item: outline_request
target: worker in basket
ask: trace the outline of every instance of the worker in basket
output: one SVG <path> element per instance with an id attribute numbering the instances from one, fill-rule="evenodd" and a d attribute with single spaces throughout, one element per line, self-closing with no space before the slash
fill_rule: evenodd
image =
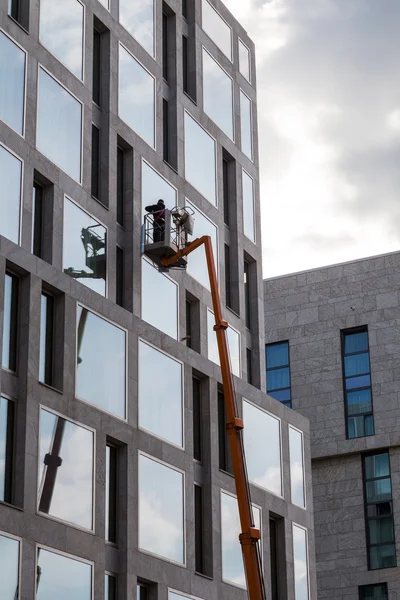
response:
<path id="1" fill-rule="evenodd" d="M 159 199 L 157 203 L 149 206 L 145 207 L 145 210 L 153 215 L 153 243 L 164 241 L 165 227 L 165 204 L 163 200 Z"/>

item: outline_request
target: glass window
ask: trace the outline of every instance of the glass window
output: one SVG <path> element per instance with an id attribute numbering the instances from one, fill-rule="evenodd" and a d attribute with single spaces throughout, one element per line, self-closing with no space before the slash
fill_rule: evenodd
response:
<path id="1" fill-rule="evenodd" d="M 75 558 L 69 557 L 37 547 L 37 561 L 36 600 L 66 600 L 73 598 L 76 600 L 92 600 L 92 565 Z"/>
<path id="2" fill-rule="evenodd" d="M 171 184 L 152 168 L 149 164 L 142 160 L 142 215 L 145 215 L 145 207 L 149 205 L 156 204 L 159 199 L 163 199 L 167 209 L 173 209 L 177 204 L 177 191 Z"/>
<path id="3" fill-rule="evenodd" d="M 139 426 L 144 429 L 178 446 L 183 448 L 183 395 L 182 384 L 183 368 L 182 363 L 140 340 L 139 345 Z"/>
<path id="4" fill-rule="evenodd" d="M 184 474 L 149 457 L 139 454 L 139 547 L 144 550 L 181 564 L 185 564 L 184 529 Z"/>
<path id="5" fill-rule="evenodd" d="M 84 8 L 79 0 L 63 0 L 63 2 L 54 2 L 54 0 L 40 0 L 40 12 L 39 39 L 42 44 L 73 73 L 80 79 L 83 79 L 83 57 L 84 35 Z"/>
<path id="6" fill-rule="evenodd" d="M 203 46 L 203 100 L 204 110 L 208 115 L 230 139 L 234 140 L 233 107 L 233 83 L 231 78 L 211 56 Z"/>
<path id="7" fill-rule="evenodd" d="M 107 573 L 105 575 L 105 600 L 116 600 L 116 577 Z"/>
<path id="8" fill-rule="evenodd" d="M 0 535 L 0 596 L 2 600 L 14 600 L 18 598 L 19 580 L 20 543 L 18 540 L 4 535 Z"/>
<path id="9" fill-rule="evenodd" d="M 5 278 L 4 305 L 3 330 L 2 351 L 2 367 L 12 371 L 16 371 L 17 365 L 17 347 L 18 325 L 18 279 L 13 275 L 6 273 Z"/>
<path id="10" fill-rule="evenodd" d="M 384 584 L 379 584 L 363 586 L 359 586 L 359 596 L 360 600 L 388 600 L 388 596 L 387 583 L 382 583 Z"/>
<path id="11" fill-rule="evenodd" d="M 194 230 L 194 235 L 189 237 L 189 241 L 207 235 L 211 237 L 215 264 L 218 273 L 218 255 L 217 232 L 217 227 L 198 209 L 190 201 L 186 200 L 186 204 L 194 211 L 194 217 L 195 221 Z M 187 273 L 197 280 L 206 288 L 210 290 L 210 282 L 206 259 L 205 249 L 203 245 L 188 257 L 187 270 L 186 268 Z"/>
<path id="12" fill-rule="evenodd" d="M 205 32 L 224 54 L 232 61 L 232 31 L 230 27 L 214 8 L 207 0 L 202 0 L 202 27 Z"/>
<path id="13" fill-rule="evenodd" d="M 36 146 L 38 150 L 75 180 L 81 183 L 81 148 L 82 126 L 82 104 L 44 70 L 39 67 L 38 97 Z"/>
<path id="14" fill-rule="evenodd" d="M 68 198 L 64 197 L 64 206 L 63 247 L 63 269 L 65 273 L 78 280 L 91 289 L 104 296 L 106 295 L 106 288 L 107 266 L 106 262 L 107 248 L 107 229 Z"/>
<path id="15" fill-rule="evenodd" d="M 242 552 L 239 536 L 241 530 L 238 506 L 236 497 L 221 491 L 221 531 L 222 553 L 222 576 L 223 580 L 242 587 L 246 587 L 246 583 Z M 257 507 L 253 505 L 253 518 L 255 527 L 261 530 L 261 510 Z"/>
<path id="16" fill-rule="evenodd" d="M 43 186 L 34 181 L 32 199 L 32 243 L 31 250 L 34 255 L 40 258 L 43 258 L 43 247 L 44 215 Z"/>
<path id="17" fill-rule="evenodd" d="M 0 180 L 2 183 L 2 192 L 0 206 L 0 235 L 6 237 L 18 245 L 19 241 L 20 219 L 21 193 L 22 171 L 22 161 L 0 144 Z"/>
<path id="18" fill-rule="evenodd" d="M 247 46 L 239 38 L 238 42 L 239 56 L 239 70 L 242 75 L 250 82 L 250 52 Z"/>
<path id="19" fill-rule="evenodd" d="M 281 439 L 280 424 L 279 420 L 263 410 L 244 400 L 243 403 L 243 419 L 245 427 L 244 432 L 244 443 L 249 481 L 280 496 L 282 495 Z"/>
<path id="20" fill-rule="evenodd" d="M 195 188 L 213 205 L 217 205 L 216 186 L 216 155 L 215 140 L 185 111 L 185 179 Z"/>
<path id="21" fill-rule="evenodd" d="M 119 47 L 119 98 L 118 113 L 119 117 L 152 147 L 155 145 L 155 79 L 121 44 Z"/>
<path id="22" fill-rule="evenodd" d="M 189 596 L 186 594 L 184 595 L 177 592 L 175 592 L 169 591 L 168 600 L 191 600 L 189 599 L 196 600 L 200 600 L 200 599 Z"/>
<path id="23" fill-rule="evenodd" d="M 0 119 L 23 136 L 24 130 L 25 80 L 26 54 L 20 47 L 0 30 Z"/>
<path id="24" fill-rule="evenodd" d="M 11 503 L 12 497 L 12 469 L 14 433 L 14 403 L 0 395 L 0 501 Z"/>
<path id="25" fill-rule="evenodd" d="M 178 285 L 171 279 L 157 270 L 150 262 L 143 258 L 142 263 L 142 319 L 175 339 L 178 339 Z M 162 297 L 162 306 L 159 302 Z"/>
<path id="26" fill-rule="evenodd" d="M 119 5 L 119 18 L 120 22 L 127 30 L 141 45 L 151 56 L 154 56 L 154 0 L 120 0 Z"/>
<path id="27" fill-rule="evenodd" d="M 89 530 L 93 529 L 93 500 L 94 436 L 93 432 L 62 417 L 41 408 L 40 415 L 40 448 L 38 482 L 38 511 Z"/>
<path id="28" fill-rule="evenodd" d="M 149 596 L 148 591 L 149 593 L 149 588 L 144 584 L 137 584 L 137 589 L 136 600 L 149 600 Z"/>
<path id="29" fill-rule="evenodd" d="M 114 446 L 107 444 L 106 447 L 106 471 L 105 494 L 105 539 L 113 543 L 117 543 L 117 471 L 118 449 Z"/>
<path id="30" fill-rule="evenodd" d="M 240 333 L 238 332 L 230 326 L 227 328 L 227 337 L 228 349 L 230 354 L 230 358 L 232 373 L 238 377 L 241 377 L 240 354 Z M 208 358 L 219 365 L 220 363 L 216 334 L 213 328 L 215 324 L 214 313 L 208 308 L 207 317 L 208 335 L 207 339 L 208 347 Z"/>
<path id="31" fill-rule="evenodd" d="M 77 397 L 121 418 L 126 419 L 126 331 L 78 305 L 77 322 L 77 360 L 76 393 Z"/>
<path id="32" fill-rule="evenodd" d="M 240 94 L 240 107 L 241 129 L 241 148 L 243 153 L 251 160 L 253 160 L 252 137 L 252 126 L 251 105 L 251 101 L 245 93 L 241 89 Z"/>
<path id="33" fill-rule="evenodd" d="M 303 447 L 303 433 L 290 426 L 289 427 L 289 437 L 290 459 L 291 499 L 292 503 L 305 508 L 305 489 L 304 470 Z"/>
<path id="34" fill-rule="evenodd" d="M 275 343 L 266 345 L 266 360 L 267 394 L 279 401 L 286 406 L 291 407 L 291 390 L 290 375 L 289 352 L 289 342 L 285 342 Z"/>
<path id="35" fill-rule="evenodd" d="M 295 600 L 309 600 L 309 586 L 308 563 L 307 531 L 303 528 L 293 524 L 293 552 L 294 564 L 295 586 Z"/>
<path id="36" fill-rule="evenodd" d="M 251 241 L 255 242 L 255 226 L 254 203 L 254 183 L 252 178 L 242 169 L 242 182 L 243 204 L 243 227 L 244 233 Z"/>
<path id="37" fill-rule="evenodd" d="M 40 334 L 40 345 L 39 368 L 39 381 L 51 385 L 53 384 L 53 340 L 54 318 L 54 298 L 46 293 L 42 293 L 41 298 L 41 311 Z"/>

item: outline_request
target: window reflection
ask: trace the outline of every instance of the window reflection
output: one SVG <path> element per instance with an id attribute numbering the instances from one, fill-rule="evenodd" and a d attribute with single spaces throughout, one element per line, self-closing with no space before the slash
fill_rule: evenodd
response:
<path id="1" fill-rule="evenodd" d="M 65 196 L 64 204 L 63 249 L 63 269 L 65 273 L 78 280 L 86 286 L 104 296 L 106 295 L 106 288 L 107 266 L 106 262 L 107 244 L 107 235 L 106 228 Z"/>
<path id="2" fill-rule="evenodd" d="M 213 205 L 217 205 L 216 190 L 216 152 L 214 139 L 185 111 L 185 178 L 190 183 Z"/>
<path id="3" fill-rule="evenodd" d="M 236 330 L 229 326 L 227 330 L 227 336 L 228 348 L 230 355 L 232 373 L 239 377 L 241 372 L 240 365 L 240 334 Z M 208 358 L 219 365 L 220 364 L 216 334 L 213 329 L 215 322 L 214 313 L 208 309 L 207 314 L 207 329 L 208 335 L 207 339 L 208 349 Z"/>
<path id="4" fill-rule="evenodd" d="M 295 600 L 309 600 L 308 568 L 307 536 L 306 530 L 294 524 L 293 525 L 293 553 L 294 563 L 295 585 Z"/>
<path id="5" fill-rule="evenodd" d="M 144 429 L 178 446 L 183 447 L 183 419 L 182 364 L 174 359 L 140 340 L 139 345 L 139 426 Z M 159 392 L 162 387 L 162 393 Z"/>
<path id="6" fill-rule="evenodd" d="M 232 32 L 229 26 L 219 14 L 210 4 L 207 0 L 202 0 L 202 27 L 205 32 L 210 38 L 232 62 Z"/>
<path id="7" fill-rule="evenodd" d="M 82 122 L 82 104 L 40 67 L 39 71 L 38 92 L 37 127 L 36 147 L 43 154 L 75 180 L 81 183 L 81 144 Z"/>
<path id="8" fill-rule="evenodd" d="M 178 339 L 178 286 L 173 280 L 161 273 L 148 261 L 143 258 L 142 261 L 142 319 L 175 339 Z M 159 302 L 162 297 L 162 306 Z"/>
<path id="9" fill-rule="evenodd" d="M 155 81 L 153 77 L 124 47 L 119 45 L 119 99 L 118 116 L 153 148 L 155 144 Z"/>
<path id="10" fill-rule="evenodd" d="M 67 557 L 54 552 L 49 551 L 39 547 L 37 550 L 37 561 L 36 600 L 71 600 L 92 600 L 92 565 L 74 558 Z"/>
<path id="11" fill-rule="evenodd" d="M 290 459 L 291 498 L 292 503 L 305 508 L 304 470 L 303 457 L 303 434 L 289 425 L 289 437 Z"/>
<path id="12" fill-rule="evenodd" d="M 147 163 L 143 159 L 142 164 L 142 217 L 145 213 L 145 207 L 149 205 L 156 204 L 159 199 L 163 199 L 165 204 L 166 208 L 171 209 L 177 205 L 177 191 L 170 183 L 159 174 Z"/>
<path id="13" fill-rule="evenodd" d="M 14 428 L 14 403 L 4 397 L 0 397 L 0 501 L 10 503 L 12 499 L 11 495 L 12 481 L 12 468 Z M 1 593 L 0 598 L 2 598 Z M 0 585 L 1 590 L 1 582 Z"/>
<path id="14" fill-rule="evenodd" d="M 54 0 L 40 0 L 40 25 L 39 38 L 41 43 L 70 70 L 81 80 L 83 77 L 83 56 L 84 34 L 83 28 L 84 18 L 84 6 L 77 0 L 63 0 L 63 2 L 54 2 Z"/>
<path id="15" fill-rule="evenodd" d="M 16 371 L 17 365 L 17 360 L 18 308 L 18 278 L 6 272 L 5 279 L 4 304 L 3 331 L 2 350 L 2 367 L 12 371 Z"/>
<path id="16" fill-rule="evenodd" d="M 0 119 L 23 136 L 24 124 L 25 77 L 25 67 L 26 53 L 0 30 Z M 6 189 L 5 185 L 2 190 Z"/>
<path id="17" fill-rule="evenodd" d="M 18 540 L 4 535 L 0 535 L 0 596 L 1 600 L 14 600 L 18 598 L 19 582 L 19 565 L 20 543 Z"/>
<path id="18" fill-rule="evenodd" d="M 241 89 L 240 94 L 240 107 L 241 129 L 241 148 L 243 153 L 251 160 L 253 159 L 252 140 L 252 129 L 251 106 L 251 101 L 245 93 Z"/>
<path id="19" fill-rule="evenodd" d="M 21 194 L 22 161 L 8 151 L 0 144 L 0 180 L 2 183 L 2 190 L 0 206 L 0 235 L 6 237 L 18 245 L 19 241 L 20 216 Z"/>
<path id="20" fill-rule="evenodd" d="M 121 418 L 126 418 L 126 332 L 122 329 L 89 311 L 85 308 L 78 306 L 77 319 L 77 360 L 76 395 L 81 399 Z"/>
<path id="21" fill-rule="evenodd" d="M 154 56 L 154 0 L 120 0 L 119 5 L 119 16 L 120 22 L 127 30 L 141 45 L 151 56 Z"/>
<path id="22" fill-rule="evenodd" d="M 116 600 L 116 577 L 106 573 L 105 576 L 105 600 Z"/>
<path id="23" fill-rule="evenodd" d="M 94 436 L 93 432 L 62 417 L 56 415 L 41 408 L 40 419 L 40 447 L 38 485 L 38 511 L 87 529 L 92 529 L 93 523 L 93 456 Z"/>
<path id="24" fill-rule="evenodd" d="M 244 233 L 251 241 L 255 242 L 255 229 L 254 206 L 254 188 L 253 179 L 242 169 L 242 180 L 243 202 L 243 227 Z"/>
<path id="25" fill-rule="evenodd" d="M 249 50 L 245 44 L 239 39 L 238 41 L 239 55 L 239 70 L 242 75 L 250 82 L 250 54 Z"/>
<path id="26" fill-rule="evenodd" d="M 246 581 L 241 546 L 239 540 L 239 536 L 241 528 L 237 500 L 235 496 L 229 494 L 221 491 L 221 532 L 222 554 L 222 579 L 242 587 L 246 587 Z M 253 514 L 253 518 L 255 527 L 261 530 L 261 510 L 252 504 Z"/>
<path id="27" fill-rule="evenodd" d="M 234 136 L 233 121 L 233 84 L 232 80 L 229 76 L 203 47 L 203 98 L 204 110 L 232 141 Z"/>
<path id="28" fill-rule="evenodd" d="M 201 212 L 190 201 L 186 200 L 186 204 L 194 211 L 195 226 L 194 227 L 194 235 L 189 237 L 189 241 L 202 236 L 207 235 L 211 237 L 215 265 L 218 273 L 218 255 L 217 232 L 217 227 Z M 192 253 L 188 259 L 186 272 L 202 284 L 205 288 L 210 289 L 210 282 L 204 246 L 200 246 L 196 251 Z"/>
<path id="29" fill-rule="evenodd" d="M 139 548 L 181 564 L 185 563 L 184 536 L 184 477 L 182 473 L 175 470 L 150 458 L 140 454 L 139 459 Z"/>
<path id="30" fill-rule="evenodd" d="M 249 481 L 280 496 L 282 495 L 281 450 L 280 433 L 280 421 L 263 410 L 246 401 L 243 401 L 243 420 L 245 425 L 244 434 L 244 443 L 247 465 Z"/>

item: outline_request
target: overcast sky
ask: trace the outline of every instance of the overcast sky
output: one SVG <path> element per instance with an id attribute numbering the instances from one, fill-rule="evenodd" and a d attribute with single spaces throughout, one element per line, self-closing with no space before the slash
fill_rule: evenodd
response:
<path id="1" fill-rule="evenodd" d="M 224 0 L 227 6 L 243 25 L 256 44 L 258 71 L 257 75 L 264 274 L 272 276 L 400 249 L 400 0 Z"/>

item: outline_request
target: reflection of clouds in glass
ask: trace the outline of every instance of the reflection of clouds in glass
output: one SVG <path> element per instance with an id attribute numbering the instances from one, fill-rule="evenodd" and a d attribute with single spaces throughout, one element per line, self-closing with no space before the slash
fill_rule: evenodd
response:
<path id="1" fill-rule="evenodd" d="M 15 599 L 19 581 L 19 541 L 0 534 L 0 596 L 1 600 L 13 600 Z"/>
<path id="2" fill-rule="evenodd" d="M 240 377 L 240 334 L 235 330 L 229 326 L 227 330 L 227 340 L 232 372 L 236 376 Z M 215 322 L 214 314 L 211 310 L 207 310 L 207 330 L 208 358 L 220 366 L 220 363 L 216 333 L 213 329 Z"/>
<path id="3" fill-rule="evenodd" d="M 142 261 L 142 319 L 146 321 L 177 340 L 178 334 L 178 287 L 176 283 L 161 273 L 151 264 L 143 258 Z"/>
<path id="4" fill-rule="evenodd" d="M 86 429 L 42 409 L 41 413 L 40 456 L 40 467 L 39 480 L 40 490 L 43 494 L 43 489 L 47 468 L 44 464 L 45 454 L 52 452 L 52 442 L 56 427 L 61 422 L 65 422 L 60 453 L 62 464 L 57 469 L 56 480 L 52 496 L 49 515 L 75 524 L 88 529 L 92 529 L 93 493 L 93 433 Z"/>
<path id="5" fill-rule="evenodd" d="M 307 545 L 307 531 L 295 525 L 293 525 L 293 544 L 294 560 L 295 582 L 295 596 L 296 600 L 309 600 L 308 577 L 308 568 Z"/>
<path id="6" fill-rule="evenodd" d="M 76 396 L 88 402 L 122 418 L 126 418 L 126 332 L 115 325 L 78 305 L 77 322 L 78 352 L 77 361 Z"/>
<path id="7" fill-rule="evenodd" d="M 2 188 L 0 206 L 0 234 L 18 244 L 19 236 L 20 209 L 22 162 L 0 145 L 0 180 L 2 183 Z"/>
<path id="8" fill-rule="evenodd" d="M 242 75 L 250 82 L 250 55 L 249 50 L 239 38 L 238 46 L 239 50 L 239 70 Z"/>
<path id="9" fill-rule="evenodd" d="M 202 0 L 202 28 L 210 38 L 231 61 L 232 59 L 232 49 L 231 30 L 228 25 L 216 11 L 206 0 Z"/>
<path id="10" fill-rule="evenodd" d="M 26 54 L 0 30 L 0 119 L 9 125 L 9 126 L 22 135 L 23 131 L 24 114 L 25 74 L 25 66 Z M 3 185 L 2 192 L 8 187 Z M 0 180 L 4 183 L 4 178 Z"/>
<path id="11" fill-rule="evenodd" d="M 254 242 L 255 240 L 254 213 L 254 202 L 253 179 L 242 169 L 242 179 L 243 201 L 243 225 L 244 233 L 250 240 Z"/>
<path id="12" fill-rule="evenodd" d="M 185 111 L 184 129 L 185 127 L 185 179 L 189 182 L 213 205 L 217 205 L 216 190 L 216 152 L 214 139 Z"/>
<path id="13" fill-rule="evenodd" d="M 195 222 L 194 227 L 194 234 L 188 238 L 191 241 L 199 237 L 207 235 L 211 237 L 215 265 L 218 265 L 217 242 L 217 227 L 196 208 L 194 204 L 187 200 L 186 201 L 186 205 L 190 207 L 194 212 L 194 218 Z M 204 246 L 201 246 L 188 257 L 187 273 L 199 281 L 202 285 L 208 289 L 210 289 L 210 283 Z"/>
<path id="14" fill-rule="evenodd" d="M 229 137 L 233 140 L 233 85 L 232 80 L 203 47 L 203 88 L 204 110 L 224 132 Z"/>
<path id="15" fill-rule="evenodd" d="M 131 54 L 120 45 L 119 48 L 119 93 L 118 97 L 119 101 L 118 112 L 119 117 L 151 146 L 154 147 L 155 123 L 155 81 L 148 71 L 143 68 L 134 58 Z"/>
<path id="16" fill-rule="evenodd" d="M 182 364 L 140 340 L 139 345 L 139 426 L 170 442 L 179 446 L 183 446 L 183 405 L 182 382 Z"/>
<path id="17" fill-rule="evenodd" d="M 279 495 L 282 495 L 281 470 L 280 425 L 280 421 L 257 407 L 243 400 L 244 443 L 249 480 L 258 485 Z"/>
<path id="18" fill-rule="evenodd" d="M 84 9 L 82 4 L 77 0 L 63 0 L 63 2 L 51 0 L 41 0 L 40 5 L 40 42 L 79 78 L 82 79 L 83 52 L 83 21 Z"/>
<path id="19" fill-rule="evenodd" d="M 175 470 L 142 455 L 139 455 L 139 544 L 140 548 L 182 564 L 184 563 L 184 539 L 183 474 Z"/>
<path id="20" fill-rule="evenodd" d="M 154 56 L 154 0 L 120 0 L 119 7 L 119 14 L 120 22 L 129 32 L 143 47 L 151 56 Z"/>
<path id="21" fill-rule="evenodd" d="M 302 507 L 306 506 L 305 505 L 304 474 L 303 461 L 303 438 L 301 433 L 289 426 L 290 459 L 291 494 L 291 502 Z"/>
<path id="22" fill-rule="evenodd" d="M 251 102 L 249 98 L 240 90 L 240 108 L 241 130 L 241 148 L 243 153 L 245 153 L 248 158 L 252 161 L 252 142 L 251 119 Z"/>
<path id="23" fill-rule="evenodd" d="M 41 573 L 37 593 L 36 600 L 91 600 L 92 594 L 92 566 L 88 564 L 39 548 L 38 551 L 38 565 Z"/>

